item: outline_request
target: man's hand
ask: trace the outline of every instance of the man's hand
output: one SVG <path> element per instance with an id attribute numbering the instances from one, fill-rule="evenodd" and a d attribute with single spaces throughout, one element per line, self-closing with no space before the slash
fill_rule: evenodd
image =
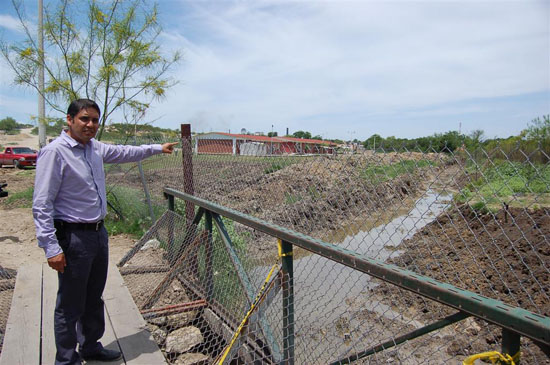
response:
<path id="1" fill-rule="evenodd" d="M 162 144 L 162 152 L 166 154 L 170 154 L 173 152 L 174 148 L 174 146 L 178 144 L 180 142 L 175 142 L 173 143 L 166 143 Z"/>
<path id="2" fill-rule="evenodd" d="M 55 270 L 61 273 L 63 273 L 66 265 L 66 262 L 64 253 L 62 253 L 47 259 L 48 265 Z"/>

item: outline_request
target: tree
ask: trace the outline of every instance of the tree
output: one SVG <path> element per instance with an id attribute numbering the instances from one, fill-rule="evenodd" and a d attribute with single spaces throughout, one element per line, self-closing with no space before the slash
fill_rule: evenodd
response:
<path id="1" fill-rule="evenodd" d="M 544 115 L 542 120 L 538 117 L 532 120 L 525 131 L 525 136 L 527 140 L 533 140 L 545 144 L 550 144 L 550 115 Z"/>
<path id="2" fill-rule="evenodd" d="M 136 121 L 140 120 L 153 101 L 164 97 L 167 89 L 177 83 L 166 74 L 181 57 L 177 52 L 168 57 L 161 56 L 160 47 L 156 42 L 162 29 L 157 20 L 158 12 L 156 6 L 148 6 L 146 0 L 126 0 L 101 1 L 89 0 L 86 4 L 69 0 L 59 0 L 58 6 L 53 10 L 46 7 L 44 15 L 44 27 L 45 55 L 39 52 L 38 44 L 29 27 L 20 1 L 12 0 L 13 4 L 26 35 L 24 41 L 17 43 L 0 42 L 0 51 L 15 73 L 15 83 L 33 88 L 39 92 L 37 67 L 43 62 L 46 76 L 44 95 L 46 102 L 51 108 L 65 114 L 68 103 L 74 99 L 84 97 L 95 100 L 102 109 L 101 124 L 97 139 L 101 138 L 105 125 L 112 113 L 119 109 Z"/>
<path id="3" fill-rule="evenodd" d="M 65 119 L 61 118 L 58 118 L 46 117 L 43 123 L 45 123 L 44 124 L 46 128 L 46 136 L 52 136 L 56 137 L 59 136 L 64 127 L 65 127 L 66 123 Z M 36 135 L 38 135 L 38 127 L 36 127 L 31 130 L 31 134 Z"/>
<path id="4" fill-rule="evenodd" d="M 298 131 L 292 134 L 293 137 L 298 138 L 311 139 L 311 133 L 306 131 Z"/>
<path id="5" fill-rule="evenodd" d="M 376 145 L 380 147 L 383 141 L 383 137 L 377 134 L 374 134 L 371 136 L 363 142 L 363 144 L 364 148 L 369 149 L 376 149 Z"/>
<path id="6" fill-rule="evenodd" d="M 268 132 L 267 136 L 270 137 L 276 137 L 278 136 L 278 132 Z"/>
<path id="7" fill-rule="evenodd" d="M 484 131 L 482 130 L 473 130 L 468 136 L 467 140 L 466 138 L 466 143 L 469 148 L 475 149 L 479 148 L 482 143 L 484 139 Z"/>
<path id="8" fill-rule="evenodd" d="M 7 117 L 1 120 L 0 121 L 0 130 L 2 130 L 7 133 L 8 133 L 16 129 L 17 129 L 18 125 L 15 119 L 11 117 Z"/>

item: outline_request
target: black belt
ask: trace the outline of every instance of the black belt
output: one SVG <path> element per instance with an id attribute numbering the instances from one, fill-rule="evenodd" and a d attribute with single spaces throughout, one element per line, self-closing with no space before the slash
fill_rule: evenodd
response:
<path id="1" fill-rule="evenodd" d="M 97 222 L 89 223 L 81 223 L 67 222 L 60 220 L 54 220 L 54 224 L 56 228 L 59 228 L 73 230 L 83 230 L 96 231 L 96 232 L 100 230 L 104 223 L 103 219 Z"/>

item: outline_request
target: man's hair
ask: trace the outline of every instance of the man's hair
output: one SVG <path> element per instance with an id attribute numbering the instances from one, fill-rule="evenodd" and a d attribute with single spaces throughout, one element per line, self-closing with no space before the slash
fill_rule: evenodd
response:
<path id="1" fill-rule="evenodd" d="M 68 108 L 67 113 L 69 115 L 73 118 L 83 109 L 92 108 L 96 110 L 100 116 L 101 112 L 99 107 L 95 101 L 88 99 L 78 99 L 73 101 L 72 101 Z"/>

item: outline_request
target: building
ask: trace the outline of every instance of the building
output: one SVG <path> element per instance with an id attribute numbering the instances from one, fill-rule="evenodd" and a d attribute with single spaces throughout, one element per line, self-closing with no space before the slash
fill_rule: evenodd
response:
<path id="1" fill-rule="evenodd" d="M 212 132 L 195 136 L 195 153 L 200 154 L 222 154 L 245 155 L 261 156 L 270 155 L 297 154 L 330 154 L 334 153 L 334 149 L 337 145 L 333 142 L 320 140 L 293 138 L 295 137 L 270 137 L 257 135 L 235 134 L 220 132 Z"/>

